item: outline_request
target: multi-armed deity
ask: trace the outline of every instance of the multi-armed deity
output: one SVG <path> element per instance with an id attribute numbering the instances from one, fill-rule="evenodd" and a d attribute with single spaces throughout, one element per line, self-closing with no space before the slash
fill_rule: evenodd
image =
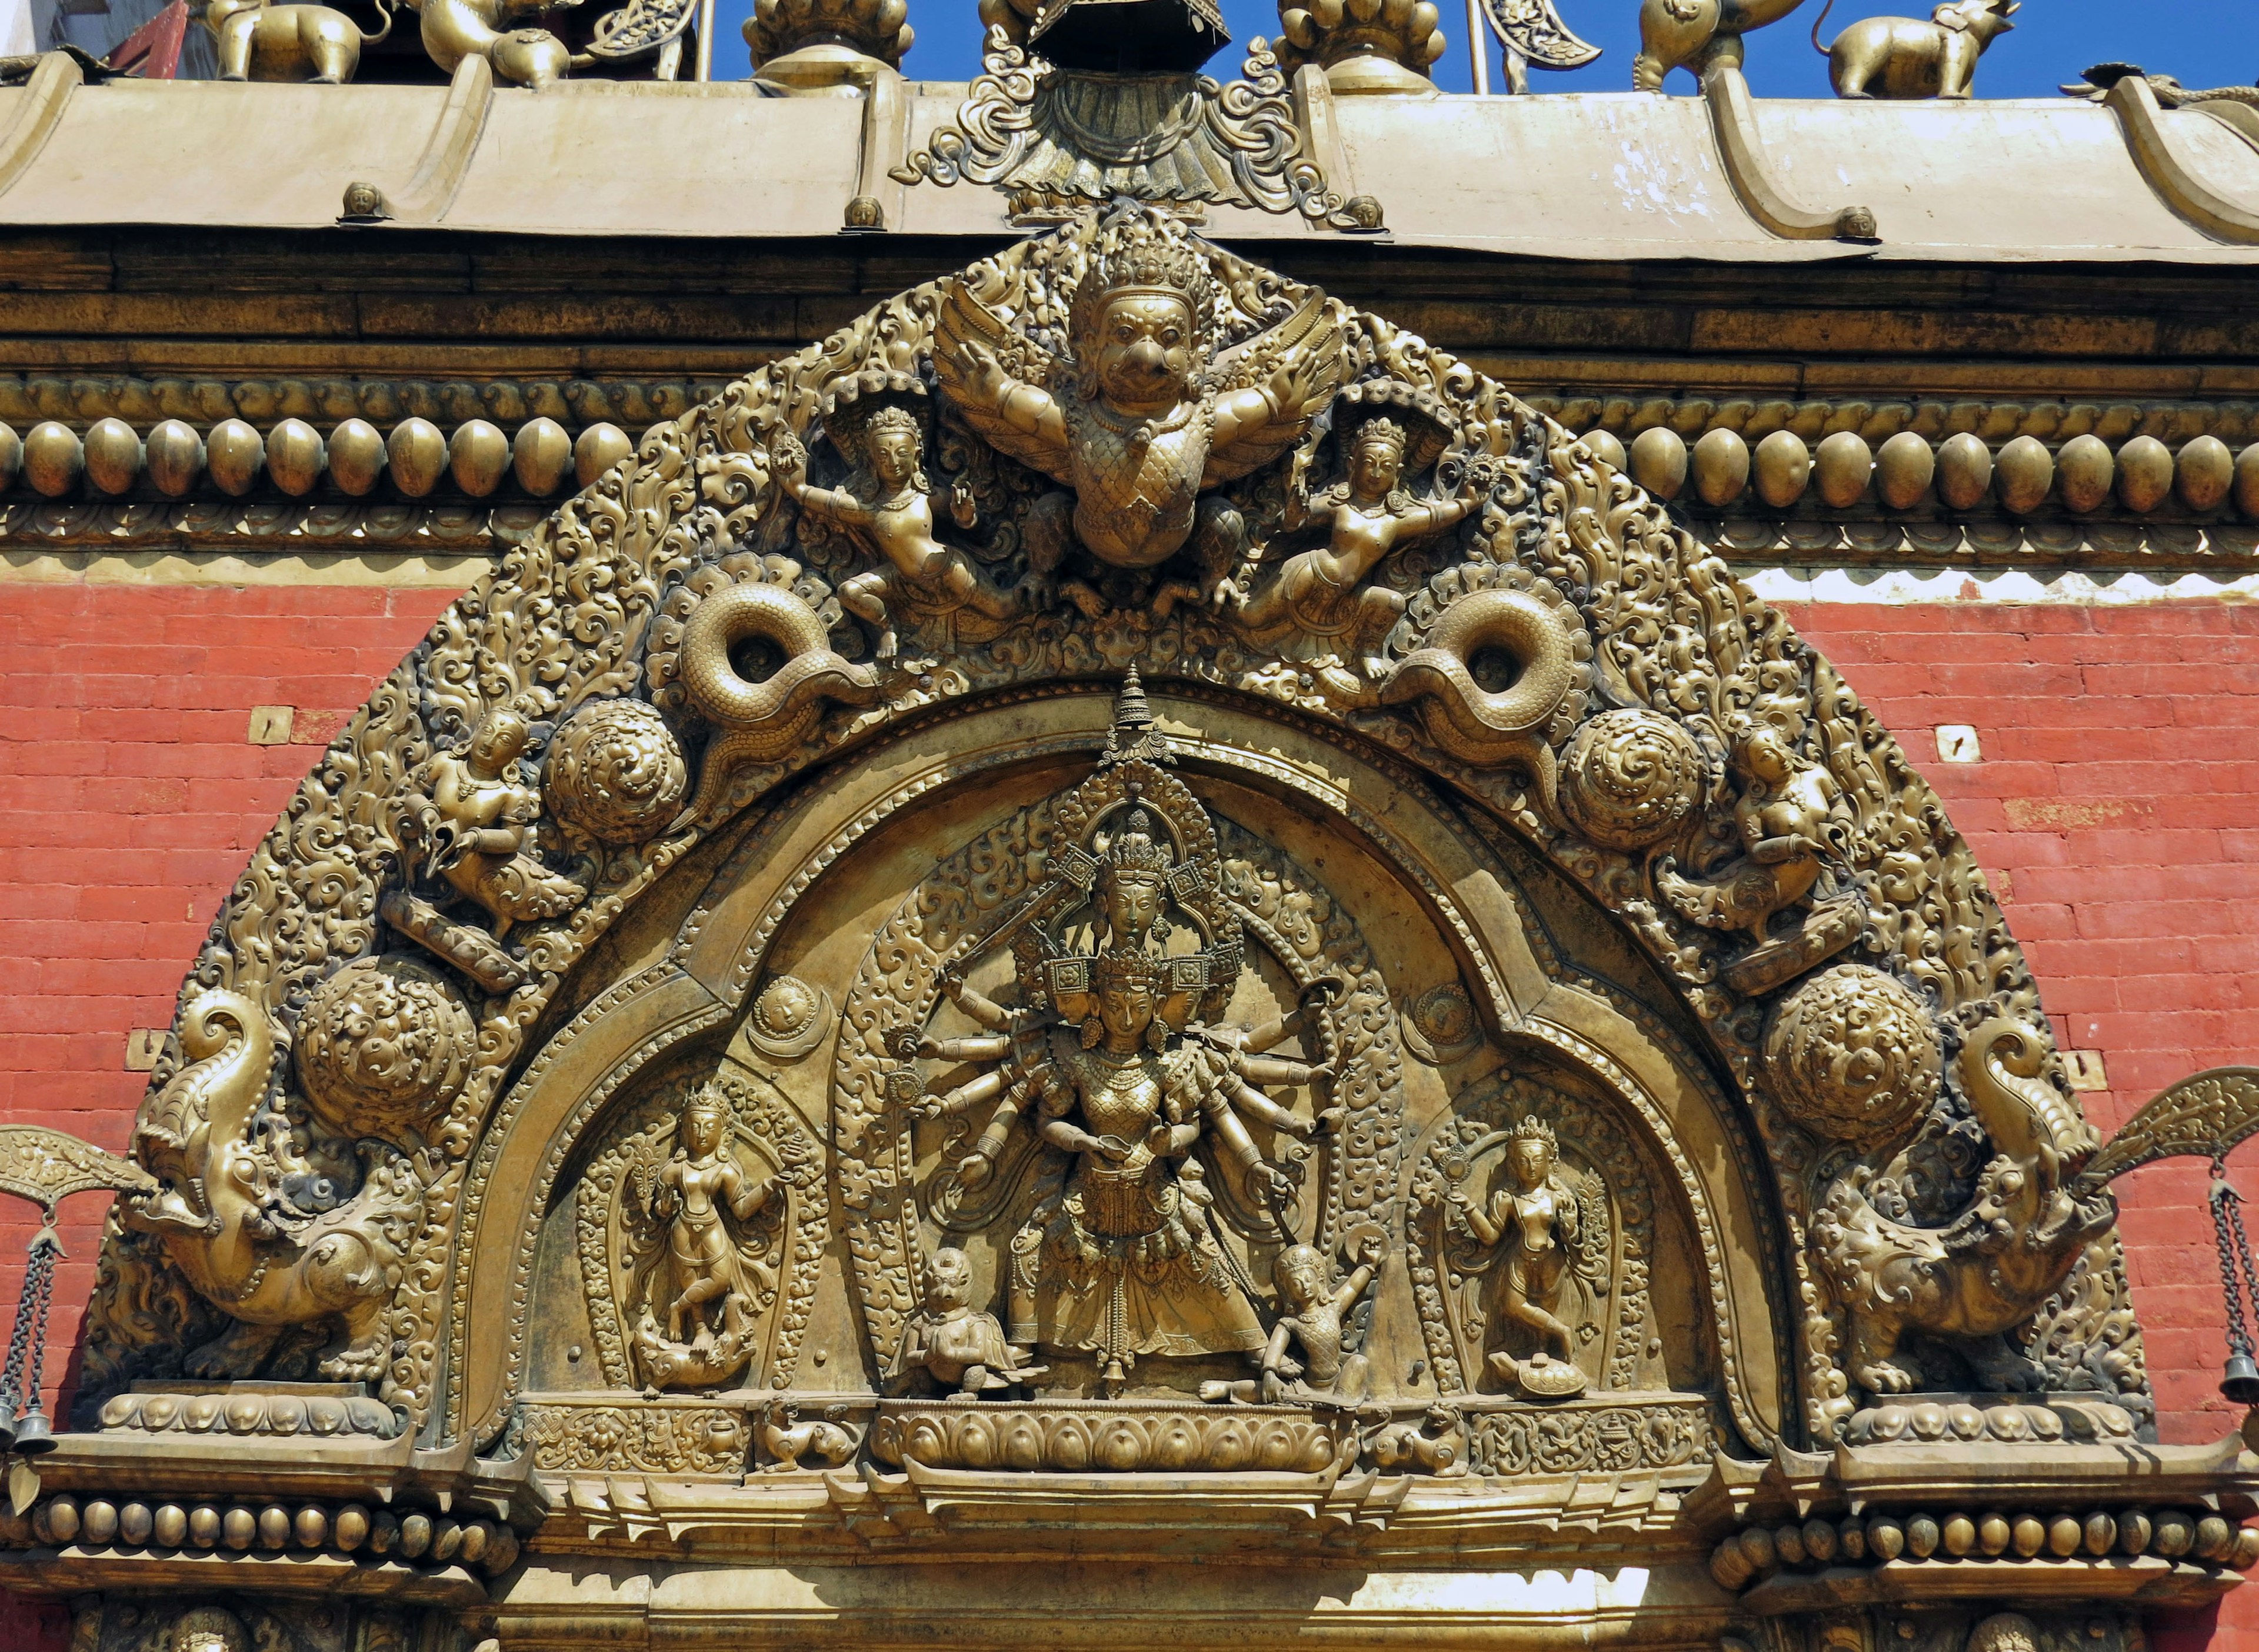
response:
<path id="1" fill-rule="evenodd" d="M 1134 676 L 1108 765 L 1077 794 L 1090 815 L 1087 843 L 1060 844 L 1030 898 L 951 960 L 942 989 L 985 1033 L 919 1043 L 921 1055 L 990 1070 L 917 1106 L 929 1117 L 953 1116 L 990 1106 L 978 1143 L 956 1166 L 954 1193 L 986 1186 L 1001 1164 L 1033 1180 L 1035 1198 L 1008 1243 L 1004 1328 L 1012 1364 L 1031 1364 L 1034 1350 L 1094 1364 L 1101 1392 L 1121 1392 L 1139 1359 L 1244 1356 L 1259 1365 L 1271 1342 L 1253 1284 L 1220 1223 L 1267 1243 L 1290 1245 L 1304 1162 L 1292 1151 L 1266 1151 L 1257 1136 L 1300 1146 L 1339 1115 L 1316 1105 L 1307 1116 L 1265 1092 L 1322 1086 L 1325 1065 L 1259 1053 L 1286 1026 L 1249 1034 L 1214 1025 L 1242 972 L 1239 925 L 1216 885 L 1212 828 L 1191 793 L 1162 768 Z M 1008 1009 L 966 984 L 966 965 L 1008 944 L 1016 960 L 1020 1005 Z"/>

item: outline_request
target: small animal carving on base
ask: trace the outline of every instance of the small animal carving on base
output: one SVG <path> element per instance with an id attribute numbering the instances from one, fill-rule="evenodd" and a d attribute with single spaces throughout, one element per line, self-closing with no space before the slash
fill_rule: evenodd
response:
<path id="1" fill-rule="evenodd" d="M 1828 0 L 1813 24 L 1813 45 L 1829 58 L 1830 81 L 1838 97 L 1849 99 L 1970 99 L 1978 60 L 1996 37 L 2014 28 L 2009 16 L 2020 9 L 2020 0 L 1952 0 L 1935 8 L 1929 21 L 1887 17 L 1870 18 L 1848 24 L 1829 46 L 1820 46 L 1820 30 L 1834 1 Z"/>
<path id="2" fill-rule="evenodd" d="M 761 1448 L 772 1460 L 761 1468 L 763 1473 L 789 1473 L 804 1469 L 803 1458 L 811 1458 L 823 1468 L 839 1468 L 852 1458 L 858 1443 L 855 1435 L 845 1426 L 846 1407 L 837 1405 L 826 1406 L 821 1418 L 800 1421 L 798 1402 L 782 1399 L 772 1401 L 762 1412 L 757 1433 Z"/>
<path id="3" fill-rule="evenodd" d="M 1634 89 L 1660 92 L 1670 71 L 1685 67 L 1699 78 L 1712 67 L 1740 67 L 1743 61 L 1742 35 L 1749 30 L 1778 21 L 1801 4 L 1801 0 L 1643 0 L 1639 17 L 1642 46 L 1634 61 Z"/>
<path id="4" fill-rule="evenodd" d="M 1431 1404 L 1421 1421 L 1393 1423 L 1370 1436 L 1365 1448 L 1375 1469 L 1383 1473 L 1426 1473 L 1439 1478 L 1462 1478 L 1468 1472 L 1466 1440 L 1463 1421 L 1458 1413 L 1445 1404 Z"/>
<path id="5" fill-rule="evenodd" d="M 388 36 L 394 18 L 388 0 L 378 0 L 384 23 L 374 33 L 361 31 L 352 18 L 329 6 L 303 4 L 271 4 L 266 0 L 211 0 L 203 18 L 216 39 L 221 80 L 341 84 L 354 79 L 362 48 Z"/>

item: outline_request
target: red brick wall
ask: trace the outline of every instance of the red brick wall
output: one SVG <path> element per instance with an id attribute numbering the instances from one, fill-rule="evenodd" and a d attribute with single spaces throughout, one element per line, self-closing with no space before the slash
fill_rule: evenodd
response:
<path id="1" fill-rule="evenodd" d="M 454 592 L 329 587 L 251 588 L 0 584 L 0 1122 L 46 1122 L 110 1149 L 123 1150 L 146 1078 L 125 1066 L 131 1030 L 169 1026 L 175 996 L 227 889 L 340 722 L 429 628 Z M 65 1201 L 46 1382 L 50 1403 L 76 1367 L 72 1353 L 93 1275 L 105 1196 L 89 1193 Z M 19 1200 L 0 1197 L 0 1292 L 11 1314 L 35 1213 Z M 248 739 L 253 707 L 298 706 L 291 744 L 257 745 Z"/>
<path id="2" fill-rule="evenodd" d="M 2106 1129 L 2165 1083 L 2202 1066 L 2259 1058 L 2259 608 L 2207 603 L 2110 608 L 1970 605 L 1799 607 L 1794 622 L 1838 666 L 1937 787 L 1999 890 L 2066 1048 L 2099 1052 L 2112 1088 L 2085 1099 Z M 450 594 L 344 587 L 201 588 L 0 584 L 0 1120 L 46 1122 L 119 1148 L 144 1081 L 123 1065 L 129 1031 L 168 1023 L 175 993 L 225 888 L 343 714 L 419 638 Z M 2215 1439 L 2235 1421 L 2213 1389 L 2224 1349 L 2201 1165 L 2154 1166 L 2122 1186 L 2123 1230 L 2168 1440 Z M 72 1348 L 93 1268 L 99 1199 L 67 1205 L 53 1341 Z M 253 706 L 299 707 L 296 745 L 253 746 L 246 736 Z M 2259 1648 L 2259 1601 L 2221 1613 L 2219 1652 Z M 1974 725 L 1984 760 L 1967 765 L 1937 760 L 1935 727 Z M 30 1226 L 13 1202 L 0 1213 L 0 1278 L 16 1274 Z M 2191 1652 L 2212 1631 L 2208 1615 L 2161 1635 L 2170 1652 Z M 47 1370 L 50 1402 L 69 1368 L 59 1356 Z"/>

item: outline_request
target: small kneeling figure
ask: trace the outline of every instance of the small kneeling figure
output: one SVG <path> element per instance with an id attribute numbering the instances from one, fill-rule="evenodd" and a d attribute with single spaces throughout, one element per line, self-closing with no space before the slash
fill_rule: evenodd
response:
<path id="1" fill-rule="evenodd" d="M 1262 1355 L 1262 1375 L 1258 1379 L 1204 1382 L 1200 1390 L 1202 1399 L 1247 1404 L 1308 1403 L 1338 1406 L 1352 1406 L 1364 1397 L 1368 1381 L 1368 1362 L 1362 1353 L 1344 1353 L 1344 1318 L 1370 1285 L 1384 1254 L 1384 1237 L 1377 1229 L 1367 1232 L 1358 1248 L 1355 1268 L 1339 1285 L 1329 1288 L 1330 1270 L 1323 1254 L 1310 1245 L 1296 1244 L 1279 1253 L 1273 1265 L 1273 1281 L 1285 1308 Z"/>
<path id="2" fill-rule="evenodd" d="M 972 1264 L 962 1250 L 948 1246 L 935 1252 L 928 1267 L 924 1304 L 908 1321 L 887 1386 L 890 1394 L 906 1393 L 925 1378 L 960 1400 L 977 1400 L 983 1393 L 1004 1390 L 1043 1374 L 1048 1367 L 1028 1364 L 1025 1354 L 1009 1345 L 995 1316 L 971 1307 Z"/>

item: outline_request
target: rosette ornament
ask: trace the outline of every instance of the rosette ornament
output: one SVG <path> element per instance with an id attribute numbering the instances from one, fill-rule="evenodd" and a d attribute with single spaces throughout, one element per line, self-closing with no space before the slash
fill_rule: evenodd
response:
<path id="1" fill-rule="evenodd" d="M 1279 8 L 1282 34 L 1275 47 L 1280 66 L 1290 75 L 1308 63 L 1324 69 L 1330 89 L 1338 95 L 1434 93 L 1430 68 L 1446 48 L 1438 9 L 1430 0 L 1281 0 Z"/>
<path id="2" fill-rule="evenodd" d="M 907 0 L 757 0 L 743 30 L 758 77 L 803 93 L 847 92 L 880 67 L 897 69 L 913 41 L 915 32 L 909 25 Z"/>

